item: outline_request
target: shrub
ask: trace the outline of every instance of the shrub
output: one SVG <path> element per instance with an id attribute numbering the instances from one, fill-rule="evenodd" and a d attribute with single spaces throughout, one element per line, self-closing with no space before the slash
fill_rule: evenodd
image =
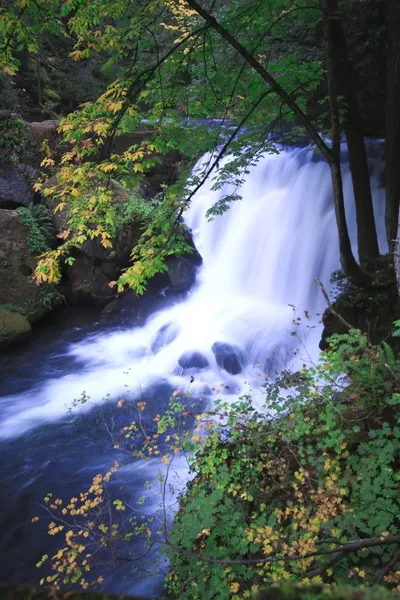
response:
<path id="1" fill-rule="evenodd" d="M 219 401 L 215 410 L 224 416 L 224 425 L 213 424 L 202 448 L 195 456 L 192 466 L 195 477 L 181 501 L 181 507 L 170 531 L 167 554 L 172 562 L 167 586 L 172 598 L 208 599 L 243 598 L 264 585 L 288 580 L 305 583 L 339 583 L 349 585 L 373 585 L 383 582 L 398 589 L 400 584 L 399 488 L 400 428 L 400 363 L 388 345 L 373 348 L 359 331 L 352 331 L 349 335 L 335 336 L 330 340 L 330 353 L 323 354 L 320 366 L 293 374 L 286 373 L 277 381 L 267 386 L 265 405 L 256 411 L 249 396 L 230 406 Z"/>

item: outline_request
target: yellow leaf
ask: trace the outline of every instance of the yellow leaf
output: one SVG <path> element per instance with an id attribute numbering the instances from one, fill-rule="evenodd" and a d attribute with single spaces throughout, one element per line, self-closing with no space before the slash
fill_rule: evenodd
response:
<path id="1" fill-rule="evenodd" d="M 3 67 L 2 68 L 3 72 L 11 76 L 15 76 L 17 70 L 10 66 L 5 66 Z"/>
<path id="2" fill-rule="evenodd" d="M 98 166 L 98 169 L 105 173 L 108 173 L 116 170 L 118 166 L 112 163 L 103 163 Z"/>
<path id="3" fill-rule="evenodd" d="M 55 161 L 53 159 L 46 157 L 45 160 L 44 158 L 40 164 L 40 166 L 46 167 L 50 167 L 55 165 Z"/>
<path id="4" fill-rule="evenodd" d="M 55 207 L 54 212 L 55 213 L 59 212 L 63 210 L 65 206 L 65 204 L 66 203 L 62 202 L 60 203 Z"/>

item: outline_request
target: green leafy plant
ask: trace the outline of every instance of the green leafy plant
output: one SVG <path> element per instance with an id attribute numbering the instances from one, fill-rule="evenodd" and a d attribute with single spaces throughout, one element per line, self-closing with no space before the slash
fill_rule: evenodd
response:
<path id="1" fill-rule="evenodd" d="M 46 206 L 42 205 L 34 205 L 36 206 L 22 207 L 18 208 L 17 211 L 23 224 L 29 231 L 27 241 L 31 249 L 32 253 L 39 254 L 50 250 L 50 243 L 55 237 L 55 231 L 52 214 Z"/>
<path id="2" fill-rule="evenodd" d="M 16 116 L 11 114 L 11 115 L 3 117 L 0 114 L 0 147 L 5 153 L 4 159 L 10 159 L 10 153 L 13 153 L 17 157 L 26 149 L 28 142 L 28 134 L 29 130 L 27 124 L 21 119 Z"/>
<path id="3" fill-rule="evenodd" d="M 22 316 L 26 316 L 26 312 L 25 308 L 15 303 L 2 303 L 4 304 L 0 304 L 0 307 L 12 312 L 16 312 L 22 315 Z"/>
<path id="4" fill-rule="evenodd" d="M 65 298 L 63 294 L 53 285 L 49 284 L 45 284 L 40 288 L 39 295 L 39 300 L 40 304 L 50 311 L 65 302 Z"/>

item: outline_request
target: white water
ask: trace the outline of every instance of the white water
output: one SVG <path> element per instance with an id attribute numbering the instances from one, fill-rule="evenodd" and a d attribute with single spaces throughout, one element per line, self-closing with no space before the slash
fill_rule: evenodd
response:
<path id="1" fill-rule="evenodd" d="M 321 330 L 317 316 L 314 322 L 304 320 L 304 311 L 316 315 L 324 311 L 324 301 L 314 281 L 317 275 L 329 290 L 329 277 L 339 266 L 337 234 L 333 210 L 329 169 L 323 162 L 313 162 L 311 153 L 301 148 L 262 158 L 256 167 L 252 167 L 241 190 L 243 201 L 234 203 L 229 212 L 209 223 L 204 215 L 223 192 L 210 191 L 212 182 L 207 182 L 194 198 L 185 218 L 193 233 L 196 246 L 203 258 L 195 287 L 187 300 L 153 315 L 143 327 L 98 335 L 69 347 L 68 354 L 78 359 L 81 366 L 62 378 L 48 380 L 26 393 L 2 398 L 6 410 L 0 429 L 0 437 L 12 437 L 38 425 L 64 417 L 68 405 L 85 390 L 93 402 L 101 402 L 106 394 L 116 397 L 125 394 L 128 388 L 138 395 L 155 382 L 167 379 L 174 387 L 187 389 L 191 375 L 196 376 L 191 388 L 195 393 L 207 393 L 207 389 L 224 384 L 229 385 L 229 394 L 244 389 L 258 377 L 276 372 L 293 359 L 298 340 L 291 335 L 293 314 L 290 304 L 296 307 L 296 316 L 303 317 L 298 333 L 311 356 L 316 357 Z M 232 376 L 218 366 L 211 348 L 215 342 L 228 342 L 243 348 L 248 364 L 241 374 Z M 209 362 L 209 367 L 199 372 L 183 371 L 177 363 L 181 355 L 189 350 L 201 352 Z M 383 220 L 383 193 L 374 174 L 372 180 L 381 249 L 385 251 Z M 349 174 L 345 168 L 344 181 L 349 226 L 353 235 L 355 230 L 353 201 Z M 151 350 L 160 329 L 170 324 L 170 342 L 155 353 Z M 312 323 L 316 329 L 307 328 Z"/>

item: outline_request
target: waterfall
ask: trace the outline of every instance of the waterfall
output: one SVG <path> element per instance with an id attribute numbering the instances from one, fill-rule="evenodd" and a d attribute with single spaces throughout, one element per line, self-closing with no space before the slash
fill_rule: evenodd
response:
<path id="1" fill-rule="evenodd" d="M 205 212 L 228 190 L 213 191 L 211 179 L 194 196 L 191 207 L 185 214 L 186 224 L 191 228 L 196 246 L 203 258 L 203 265 L 199 268 L 195 285 L 186 299 L 152 315 L 143 326 L 94 335 L 67 348 L 72 367 L 65 375 L 37 383 L 33 388 L 18 395 L 3 397 L 0 437 L 14 437 L 32 428 L 64 417 L 67 406 L 84 391 L 95 402 L 103 402 L 107 393 L 112 399 L 128 392 L 134 397 L 164 379 L 174 388 L 187 389 L 192 378 L 191 389 L 194 394 L 212 395 L 212 389 L 222 384 L 227 394 L 238 394 L 260 377 L 271 376 L 293 361 L 299 339 L 313 358 L 317 355 L 324 301 L 313 277 L 321 279 L 329 291 L 331 273 L 339 268 L 338 240 L 333 207 L 329 167 L 308 149 L 284 149 L 280 154 L 263 156 L 250 170 L 240 191 L 243 200 L 234 202 L 227 213 L 208 223 Z M 381 162 L 371 159 L 371 177 L 381 250 L 386 251 L 383 220 L 384 193 L 379 183 Z M 354 246 L 355 240 L 355 218 L 349 169 L 344 165 L 344 182 L 348 222 Z M 297 339 L 293 335 L 293 318 L 301 317 Z M 196 167 L 201 167 L 208 158 L 204 157 Z M 307 320 L 306 313 L 314 317 Z"/>

